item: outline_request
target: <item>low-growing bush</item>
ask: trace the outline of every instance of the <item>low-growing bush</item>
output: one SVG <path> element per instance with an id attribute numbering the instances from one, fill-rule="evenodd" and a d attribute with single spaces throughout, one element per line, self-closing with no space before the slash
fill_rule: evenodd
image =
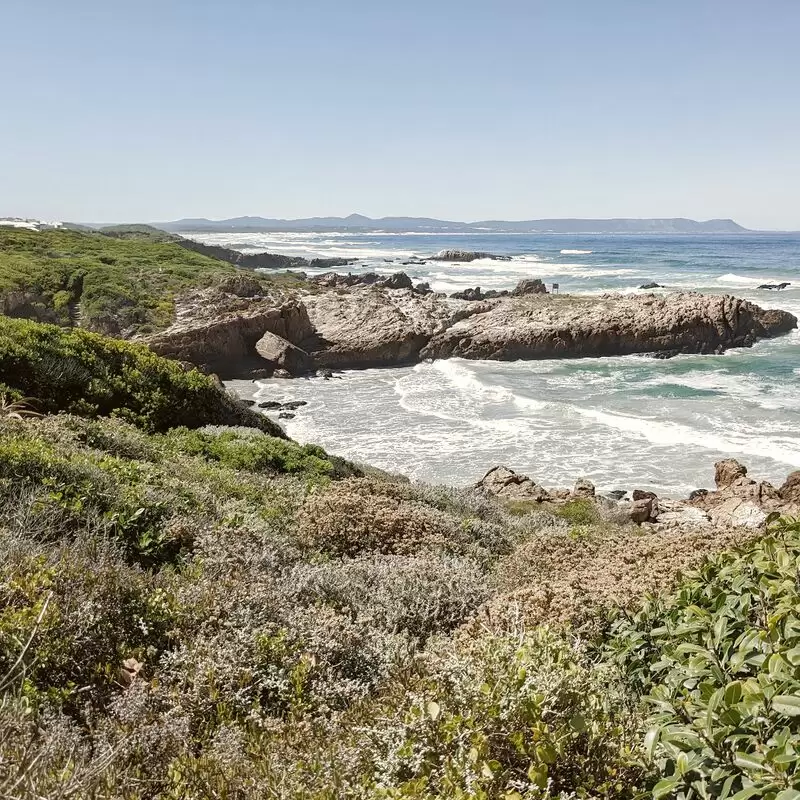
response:
<path id="1" fill-rule="evenodd" d="M 322 448 L 312 445 L 303 445 L 269 436 L 243 436 L 237 431 L 225 431 L 215 434 L 182 428 L 173 430 L 165 437 L 168 447 L 182 453 L 201 456 L 206 460 L 217 462 L 231 469 L 253 472 L 303 474 L 316 477 L 332 477 L 335 471 L 334 465 Z"/>
<path id="2" fill-rule="evenodd" d="M 327 491 L 310 494 L 298 517 L 298 536 L 307 547 L 334 556 L 356 556 L 369 553 L 409 555 L 429 549 L 453 554 L 470 554 L 483 561 L 511 550 L 511 540 L 502 526 L 476 518 L 454 516 L 420 501 L 412 485 L 377 482 L 366 479 L 348 479 L 332 485 Z"/>
<path id="3" fill-rule="evenodd" d="M 149 431 L 163 431 L 177 426 L 200 427 L 207 424 L 248 425 L 285 439 L 282 429 L 264 416 L 248 409 L 217 386 L 213 379 L 195 370 L 185 370 L 179 363 L 157 356 L 145 346 L 108 338 L 81 330 L 65 330 L 55 326 L 0 317 L 0 375 L 6 385 L 26 398 L 35 398 L 36 410 L 49 413 L 64 411 L 86 416 L 109 415 L 118 416 Z"/>
<path id="4" fill-rule="evenodd" d="M 593 666 L 580 645 L 544 628 L 535 632 L 498 636 L 488 632 L 434 652 L 428 662 L 424 676 L 406 687 L 402 697 L 393 697 L 396 706 L 377 715 L 383 722 L 373 727 L 368 736 L 375 786 L 386 787 L 385 797 L 408 798 L 465 798 L 636 797 L 642 775 L 632 756 L 636 748 L 637 717 L 625 698 L 621 676 L 612 669 Z"/>

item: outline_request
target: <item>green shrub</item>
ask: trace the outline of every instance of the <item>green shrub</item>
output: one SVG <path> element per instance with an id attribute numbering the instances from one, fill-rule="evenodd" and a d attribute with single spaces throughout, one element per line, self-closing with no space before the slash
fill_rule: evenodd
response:
<path id="1" fill-rule="evenodd" d="M 588 525 L 599 522 L 600 518 L 596 505 L 592 500 L 586 499 L 575 499 L 567 502 L 559 506 L 554 506 L 552 510 L 555 515 L 566 520 L 574 525 Z"/>
<path id="2" fill-rule="evenodd" d="M 121 417 L 149 431 L 162 431 L 179 426 L 199 427 L 207 424 L 248 425 L 281 437 L 286 437 L 280 427 L 264 416 L 246 408 L 218 387 L 212 379 L 195 370 L 185 370 L 179 363 L 157 356 L 145 346 L 130 343 L 79 330 L 67 330 L 54 326 L 0 317 L 0 373 L 5 384 L 26 397 L 36 398 L 39 411 L 51 413 L 61 411 L 91 416 L 110 415 Z"/>
<path id="3" fill-rule="evenodd" d="M 323 449 L 313 445 L 302 445 L 268 436 L 243 436 L 235 431 L 226 431 L 216 434 L 179 428 L 171 431 L 166 437 L 167 447 L 181 453 L 201 456 L 208 461 L 217 462 L 231 469 L 252 472 L 302 473 L 312 477 L 328 477 L 334 475 L 334 466 Z"/>
<path id="4" fill-rule="evenodd" d="M 651 598 L 637 615 L 617 621 L 608 648 L 625 671 L 630 686 L 643 695 L 651 713 L 645 747 L 663 777 L 654 788 L 654 797 L 695 798 L 762 798 L 788 800 L 800 796 L 800 585 L 800 522 L 774 524 L 770 535 L 748 548 L 712 558 L 684 581 L 678 592 L 666 598 Z"/>
<path id="5" fill-rule="evenodd" d="M 467 798 L 636 797 L 640 771 L 631 765 L 631 753 L 636 744 L 636 716 L 627 708 L 617 672 L 592 666 L 580 648 L 569 644 L 561 635 L 543 628 L 527 634 L 500 637 L 487 634 L 435 655 L 424 677 L 394 700 L 397 710 L 385 710 L 388 720 L 371 731 L 375 784 L 387 789 L 378 796 L 397 798 Z"/>

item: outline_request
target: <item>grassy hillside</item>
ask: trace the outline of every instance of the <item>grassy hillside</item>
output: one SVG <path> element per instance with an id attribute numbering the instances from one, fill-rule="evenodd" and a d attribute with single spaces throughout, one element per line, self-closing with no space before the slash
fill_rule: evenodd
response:
<path id="1" fill-rule="evenodd" d="M 38 232 L 0 227 L 0 310 L 7 314 L 62 324 L 79 321 L 84 328 L 113 334 L 141 332 L 166 326 L 171 323 L 174 314 L 173 295 L 186 288 L 205 285 L 236 271 L 232 265 L 187 250 L 169 241 L 153 241 L 148 237 L 125 238 L 67 230 L 55 230 Z"/>

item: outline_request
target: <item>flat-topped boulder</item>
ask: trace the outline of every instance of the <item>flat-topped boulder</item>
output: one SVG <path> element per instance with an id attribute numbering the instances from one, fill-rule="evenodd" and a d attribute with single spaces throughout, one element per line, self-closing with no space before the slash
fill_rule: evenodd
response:
<path id="1" fill-rule="evenodd" d="M 787 312 L 763 309 L 747 301 L 730 296 L 714 296 L 691 293 L 673 293 L 660 296 L 607 294 L 599 297 L 542 295 L 504 298 L 483 313 L 470 315 L 436 334 L 420 353 L 424 358 L 461 358 L 503 360 L 613 356 L 664 351 L 691 353 L 719 353 L 731 347 L 751 346 L 756 340 L 786 333 L 797 326 L 797 319 Z"/>

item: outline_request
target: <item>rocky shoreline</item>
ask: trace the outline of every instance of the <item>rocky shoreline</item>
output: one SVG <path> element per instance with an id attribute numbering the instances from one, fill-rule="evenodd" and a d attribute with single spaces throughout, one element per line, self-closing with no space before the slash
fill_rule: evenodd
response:
<path id="1" fill-rule="evenodd" d="M 502 360 L 595 357 L 646 354 L 667 357 L 681 353 L 721 353 L 730 348 L 751 346 L 756 340 L 781 336 L 797 327 L 797 318 L 788 312 L 765 309 L 737 297 L 681 292 L 654 294 L 584 296 L 547 294 L 539 281 L 524 281 L 510 294 L 479 299 L 461 299 L 431 292 L 425 285 L 414 287 L 406 274 L 400 273 L 366 282 L 363 276 L 326 275 L 308 283 L 307 288 L 267 291 L 255 278 L 242 273 L 211 289 L 198 290 L 177 299 L 177 321 L 165 331 L 143 338 L 156 353 L 195 365 L 224 377 L 298 377 L 320 370 L 396 366 L 449 357 Z"/>
<path id="2" fill-rule="evenodd" d="M 562 505 L 575 500 L 593 504 L 602 516 L 616 522 L 631 521 L 650 530 L 705 527 L 758 529 L 764 526 L 772 514 L 794 517 L 800 516 L 800 470 L 791 473 L 780 487 L 748 477 L 748 468 L 735 459 L 724 459 L 715 464 L 715 490 L 697 489 L 684 500 L 660 498 L 653 492 L 636 489 L 598 493 L 590 481 L 580 478 L 572 489 L 554 488 L 547 489 L 536 481 L 504 466 L 497 466 L 488 471 L 474 488 L 509 502 Z"/>

